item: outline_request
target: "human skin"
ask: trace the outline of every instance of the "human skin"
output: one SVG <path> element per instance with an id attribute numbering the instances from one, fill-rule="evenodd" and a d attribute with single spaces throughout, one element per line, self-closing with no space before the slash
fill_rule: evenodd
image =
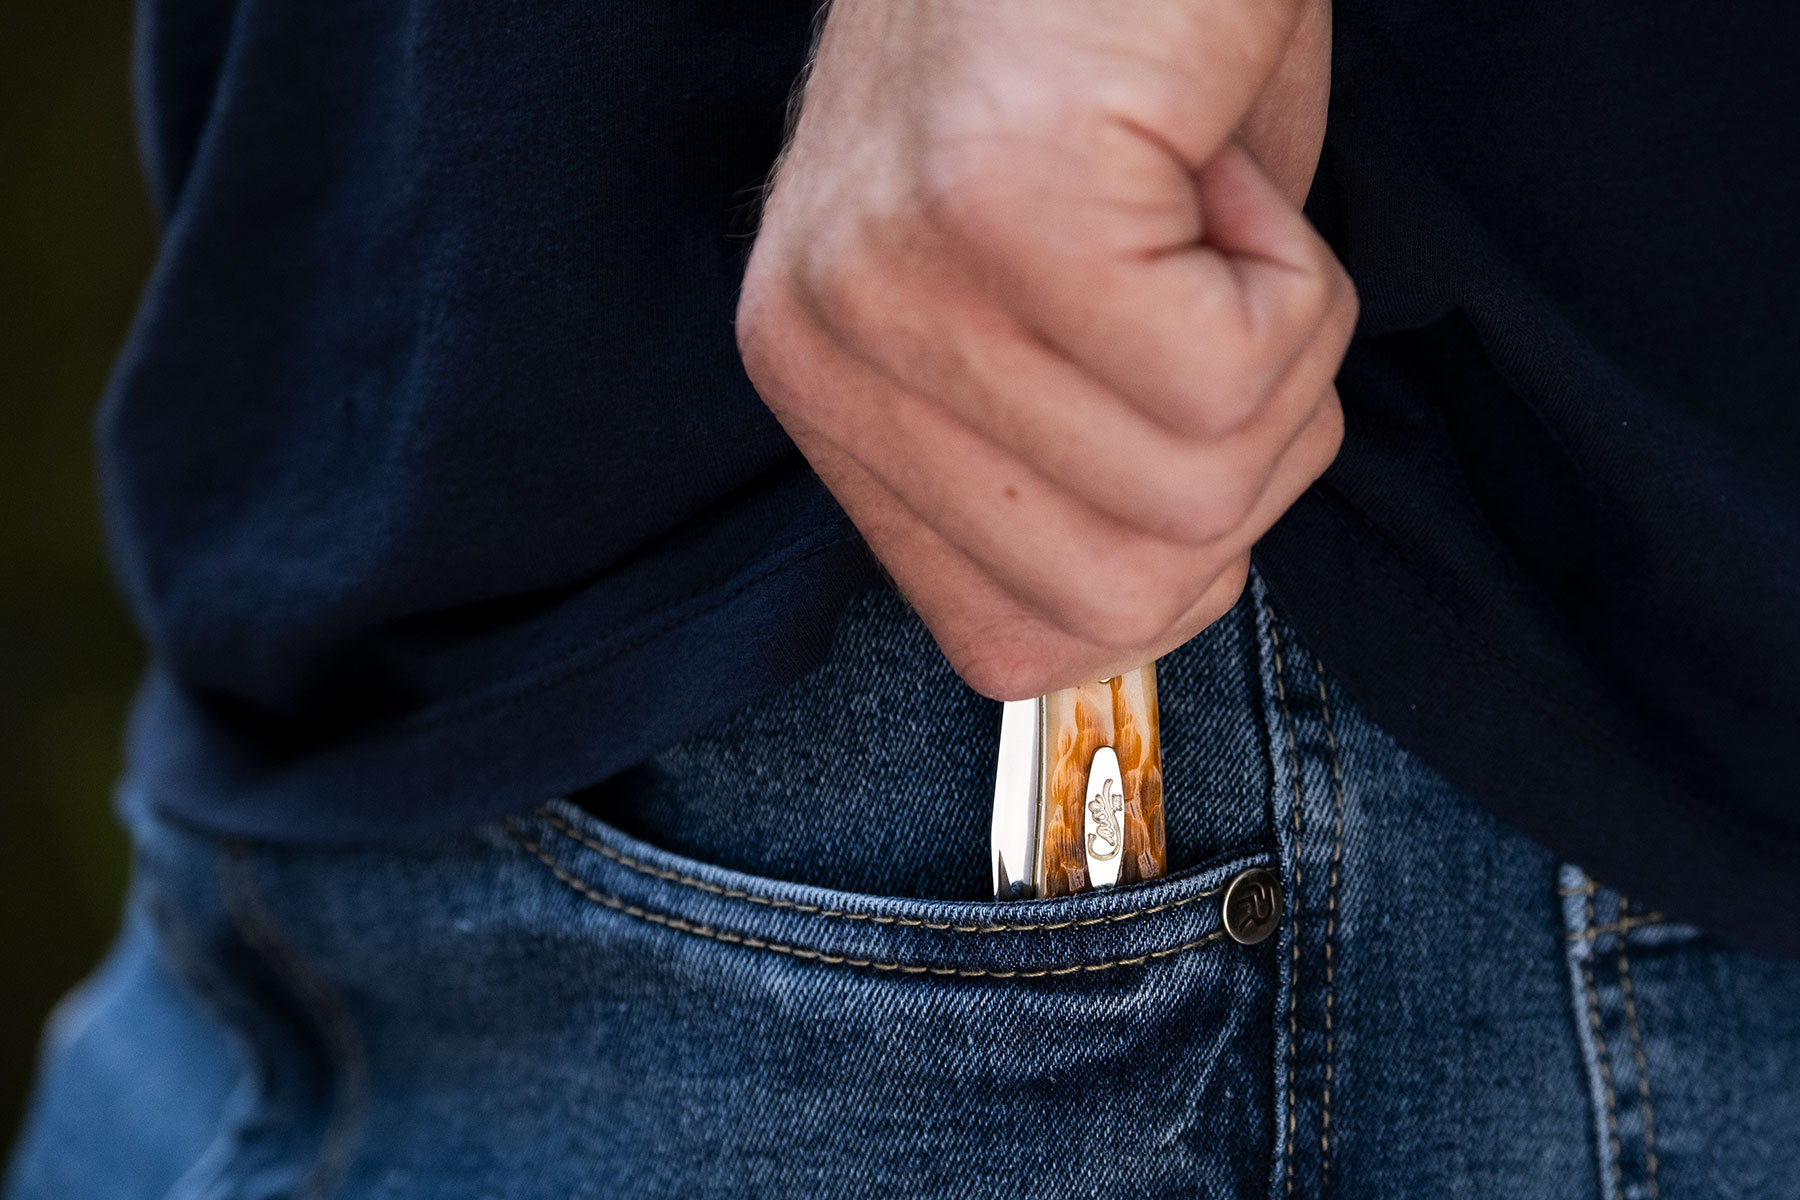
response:
<path id="1" fill-rule="evenodd" d="M 1022 699 L 1133 668 L 1178 646 L 1232 607 L 1246 581 L 1250 547 L 1333 459 L 1343 427 L 1332 380 L 1356 321 L 1356 299 L 1346 274 L 1298 210 L 1320 152 L 1328 78 L 1330 0 L 837 0 L 826 23 L 790 145 L 773 182 L 739 302 L 737 336 L 751 380 L 930 629 L 952 666 L 977 690 L 996 699 Z"/>

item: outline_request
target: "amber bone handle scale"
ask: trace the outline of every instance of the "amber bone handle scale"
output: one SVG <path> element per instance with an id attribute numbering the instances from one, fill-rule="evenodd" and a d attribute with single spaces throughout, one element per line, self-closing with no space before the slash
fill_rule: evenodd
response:
<path id="1" fill-rule="evenodd" d="M 1154 663 L 1109 679 L 1060 691 L 1032 700 L 1006 703 L 1003 707 L 992 828 L 993 877 L 996 898 L 1005 900 L 1063 896 L 1160 877 L 1166 870 L 1158 704 Z"/>

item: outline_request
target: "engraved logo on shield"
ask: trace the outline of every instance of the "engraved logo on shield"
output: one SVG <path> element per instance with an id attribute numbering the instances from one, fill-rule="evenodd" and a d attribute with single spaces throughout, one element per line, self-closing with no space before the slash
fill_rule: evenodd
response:
<path id="1" fill-rule="evenodd" d="M 1085 846 L 1092 885 L 1098 887 L 1116 884 L 1119 876 L 1123 833 L 1123 814 L 1124 800 L 1122 775 L 1116 753 L 1111 747 L 1103 746 L 1097 750 L 1091 763 L 1087 780 L 1085 814 Z"/>
<path id="2" fill-rule="evenodd" d="M 1100 789 L 1089 800 L 1088 806 L 1094 832 L 1089 834 L 1087 844 L 1089 859 L 1109 861 L 1118 855 L 1121 837 L 1119 827 L 1123 803 L 1122 795 L 1118 791 L 1114 780 L 1109 778 L 1102 781 Z"/>

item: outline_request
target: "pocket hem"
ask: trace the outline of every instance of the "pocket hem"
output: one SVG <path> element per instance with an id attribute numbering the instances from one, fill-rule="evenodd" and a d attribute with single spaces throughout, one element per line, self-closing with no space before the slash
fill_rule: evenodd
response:
<path id="1" fill-rule="evenodd" d="M 1143 885 L 1055 900 L 1006 902 L 1004 908 L 1041 914 L 1040 919 L 1016 921 L 987 916 L 1002 902 L 952 902 L 863 896 L 756 878 L 686 860 L 630 838 L 587 814 L 553 802 L 507 822 L 508 836 L 562 886 L 592 906 L 673 932 L 815 962 L 906 974 L 998 978 L 1036 978 L 1097 972 L 1164 959 L 1227 939 L 1215 902 L 1237 872 L 1268 862 L 1269 853 L 1236 856 Z"/>

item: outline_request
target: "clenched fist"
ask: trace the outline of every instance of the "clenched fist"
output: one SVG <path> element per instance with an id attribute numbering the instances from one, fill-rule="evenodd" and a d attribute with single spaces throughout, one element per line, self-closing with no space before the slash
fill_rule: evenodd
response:
<path id="1" fill-rule="evenodd" d="M 992 698 L 1021 699 L 1138 666 L 1179 645 L 1230 608 L 1244 586 L 1250 547 L 1332 460 L 1342 433 L 1333 379 L 1356 319 L 1355 296 L 1341 266 L 1298 211 L 1322 138 L 1329 38 L 1328 0 L 835 0 L 748 270 L 738 316 L 738 338 L 752 381 L 969 683 Z"/>

